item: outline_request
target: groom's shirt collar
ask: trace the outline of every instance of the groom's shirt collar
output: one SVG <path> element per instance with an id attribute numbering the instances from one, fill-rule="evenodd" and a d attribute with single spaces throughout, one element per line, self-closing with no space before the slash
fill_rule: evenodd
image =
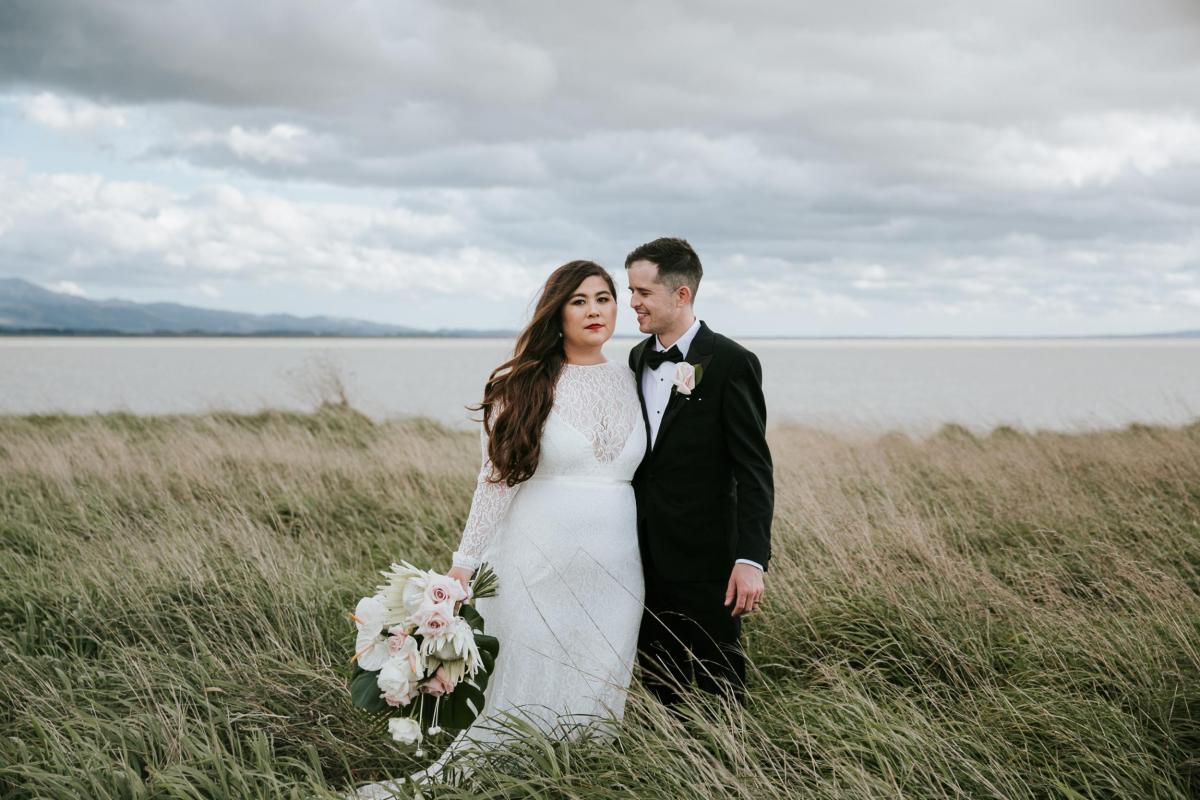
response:
<path id="1" fill-rule="evenodd" d="M 686 357 L 689 351 L 691 344 L 699 330 L 701 322 L 697 316 L 691 325 L 674 345 L 678 347 L 680 352 Z M 654 342 L 654 347 L 656 351 L 665 351 L 669 348 L 663 346 L 656 334 Z"/>

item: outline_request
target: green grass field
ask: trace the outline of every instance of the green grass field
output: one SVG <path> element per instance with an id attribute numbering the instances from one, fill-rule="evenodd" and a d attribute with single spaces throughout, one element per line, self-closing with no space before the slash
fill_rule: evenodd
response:
<path id="1" fill-rule="evenodd" d="M 579 798 L 1186 798 L 1200 796 L 1200 425 L 1071 434 L 998 430 L 980 438 L 952 425 L 926 440 L 858 436 L 779 426 L 771 431 L 777 490 L 774 549 L 765 608 L 745 625 L 752 668 L 750 707 L 732 712 L 698 700 L 692 718 L 681 724 L 634 691 L 620 740 L 525 741 L 478 770 L 473 788 L 435 792 L 439 796 Z M 393 559 L 444 569 L 467 513 L 478 462 L 477 437 L 418 420 L 375 423 L 347 408 L 326 405 L 318 413 L 141 417 L 128 415 L 0 417 L 0 798 L 334 798 L 354 784 L 405 774 L 415 766 L 350 706 L 345 686 L 353 627 L 345 615 Z"/>

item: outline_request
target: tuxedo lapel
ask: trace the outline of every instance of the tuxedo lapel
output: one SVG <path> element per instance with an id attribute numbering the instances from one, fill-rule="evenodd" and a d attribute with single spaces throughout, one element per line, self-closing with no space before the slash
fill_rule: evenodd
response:
<path id="1" fill-rule="evenodd" d="M 685 360 L 701 368 L 701 382 L 703 378 L 703 373 L 712 359 L 715 336 L 702 321 L 700 327 L 692 341 L 687 354 L 685 354 Z M 681 410 L 691 401 L 689 396 L 679 394 L 677 390 L 673 385 L 667 406 L 655 440 L 653 444 L 653 451 L 661 448 L 664 438 Z"/>
<path id="2" fill-rule="evenodd" d="M 650 425 L 643 385 L 643 375 L 645 351 L 653 342 L 656 337 L 652 335 L 634 347 L 630 355 L 630 366 L 634 374 L 637 392 L 646 433 L 646 449 L 644 454 L 649 453 L 651 448 L 650 437 Z"/>

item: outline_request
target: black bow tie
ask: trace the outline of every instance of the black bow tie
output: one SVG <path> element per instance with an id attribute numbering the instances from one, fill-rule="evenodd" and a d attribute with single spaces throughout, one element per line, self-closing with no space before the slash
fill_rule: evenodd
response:
<path id="1" fill-rule="evenodd" d="M 676 345 L 674 345 L 666 351 L 658 351 L 648 347 L 645 353 L 645 360 L 647 365 L 651 370 L 655 370 L 665 362 L 669 361 L 674 363 L 678 363 L 684 360 L 684 356 Z"/>

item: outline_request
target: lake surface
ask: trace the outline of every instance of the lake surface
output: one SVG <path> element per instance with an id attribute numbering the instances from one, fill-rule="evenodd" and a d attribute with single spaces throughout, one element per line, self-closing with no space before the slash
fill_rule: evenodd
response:
<path id="1" fill-rule="evenodd" d="M 953 421 L 982 432 L 996 425 L 1071 430 L 1125 425 L 1131 422 L 1178 424 L 1200 419 L 1200 339 L 975 340 L 746 340 L 742 342 L 761 357 L 770 423 L 788 420 L 835 429 L 899 429 L 921 434 Z M 145 414 L 274 408 L 310 409 L 330 393 L 331 378 L 339 377 L 353 406 L 376 418 L 420 414 L 463 427 L 471 425 L 465 406 L 477 401 L 488 372 L 508 355 L 512 343 L 506 340 L 450 339 L 25 338 L 0 338 L 0 413 L 88 412 L 122 410 Z M 610 359 L 624 360 L 637 339 L 612 340 L 605 351 Z"/>

